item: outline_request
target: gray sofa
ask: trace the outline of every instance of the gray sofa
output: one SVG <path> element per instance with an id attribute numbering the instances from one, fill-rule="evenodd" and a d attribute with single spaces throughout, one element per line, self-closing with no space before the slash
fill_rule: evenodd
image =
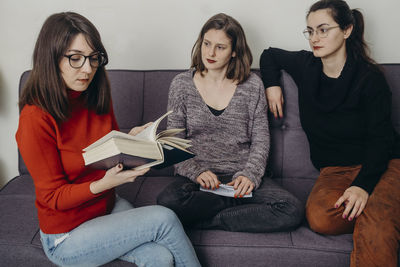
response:
<path id="1" fill-rule="evenodd" d="M 352 244 L 352 235 L 330 236 L 320 235 L 312 232 L 305 222 L 295 231 L 260 234 L 186 229 L 203 266 L 348 266 Z M 39 239 L 37 214 L 34 204 L 35 196 L 32 180 L 21 158 L 19 158 L 19 174 L 0 190 L 0 266 L 53 266 L 43 253 Z M 272 148 L 267 171 L 281 184 L 305 203 L 308 195 L 319 172 L 310 163 L 307 140 L 300 124 L 297 103 L 297 88 L 290 76 L 283 72 L 282 81 L 286 102 L 284 119 L 278 120 L 270 118 Z M 123 70 L 109 70 L 108 74 L 112 85 L 113 102 L 116 116 L 121 130 L 126 131 L 136 125 L 140 125 L 155 119 L 166 111 L 167 97 L 170 80 L 182 70 L 157 70 L 145 71 Z M 117 189 L 119 195 L 127 199 L 137 207 L 154 204 L 157 194 L 168 184 L 174 180 L 172 167 L 161 170 L 152 170 L 144 177 L 138 178 L 134 183 L 123 185 Z M 396 130 L 400 133 L 400 64 L 384 64 L 383 66 L 393 93 L 393 120 Z M 116 260 L 106 266 L 130 266 L 127 262 Z M 22 74 L 20 85 L 24 84 L 29 73 Z"/>

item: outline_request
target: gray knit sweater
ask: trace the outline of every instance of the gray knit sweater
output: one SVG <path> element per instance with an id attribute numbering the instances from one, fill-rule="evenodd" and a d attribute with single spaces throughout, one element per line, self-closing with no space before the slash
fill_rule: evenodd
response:
<path id="1" fill-rule="evenodd" d="M 243 83 L 238 85 L 230 102 L 223 113 L 219 116 L 213 115 L 197 90 L 193 81 L 194 70 L 190 70 L 176 76 L 173 80 L 170 87 L 168 105 L 168 110 L 175 111 L 168 116 L 168 128 L 183 128 L 187 129 L 179 136 L 193 141 L 190 150 L 197 156 L 193 158 L 175 165 L 175 170 L 177 174 L 187 177 L 193 181 L 203 172 L 209 170 L 217 174 L 232 175 L 232 179 L 241 175 L 249 178 L 255 184 L 255 188 L 259 187 L 264 174 L 270 146 L 267 112 L 267 107 L 264 88 L 261 79 L 254 73 Z"/>

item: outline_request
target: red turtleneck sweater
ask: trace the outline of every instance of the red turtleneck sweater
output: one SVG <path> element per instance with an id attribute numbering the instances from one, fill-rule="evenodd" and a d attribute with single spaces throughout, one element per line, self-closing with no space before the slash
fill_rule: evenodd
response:
<path id="1" fill-rule="evenodd" d="M 38 213 L 40 228 L 44 233 L 51 234 L 68 232 L 88 220 L 109 213 L 114 206 L 115 198 L 114 190 L 109 190 L 96 195 L 92 194 L 89 187 L 91 182 L 101 179 L 105 175 L 105 170 L 93 170 L 85 167 L 82 155 L 82 149 L 114 129 L 118 129 L 113 111 L 103 115 L 98 115 L 93 111 L 88 109 L 80 93 L 70 90 L 69 97 L 72 110 L 70 118 L 66 122 L 57 123 L 51 115 L 35 105 L 27 105 L 21 110 L 16 138 L 20 153 L 34 181 L 36 196 L 36 205 Z"/>

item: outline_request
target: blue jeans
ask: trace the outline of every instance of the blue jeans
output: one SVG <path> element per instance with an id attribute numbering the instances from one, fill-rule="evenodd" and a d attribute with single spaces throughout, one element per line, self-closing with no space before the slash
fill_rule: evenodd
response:
<path id="1" fill-rule="evenodd" d="M 157 203 L 174 210 L 184 226 L 205 229 L 215 229 L 238 232 L 267 232 L 284 231 L 292 229 L 298 226 L 303 219 L 304 206 L 297 198 L 277 184 L 270 178 L 264 178 L 262 183 L 258 189 L 253 192 L 253 197 L 249 198 L 238 198 L 226 197 L 199 190 L 199 185 L 184 177 L 179 177 L 178 180 L 170 184 L 160 194 L 157 198 Z M 220 179 L 223 183 L 230 181 L 230 177 L 224 181 Z"/>
<path id="2" fill-rule="evenodd" d="M 54 263 L 61 266 L 99 266 L 118 258 L 135 264 L 139 266 L 190 266 L 200 266 L 194 250 L 179 221 L 175 214 L 170 210 L 160 206 L 150 206 L 138 208 L 133 208 L 129 202 L 118 197 L 115 206 L 111 214 L 95 218 L 80 225 L 68 233 L 54 234 L 46 234 L 40 231 L 43 248 L 48 258 Z"/>

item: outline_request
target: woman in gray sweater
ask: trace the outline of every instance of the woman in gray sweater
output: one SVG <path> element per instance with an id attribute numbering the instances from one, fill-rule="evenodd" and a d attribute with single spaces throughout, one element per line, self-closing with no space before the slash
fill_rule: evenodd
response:
<path id="1" fill-rule="evenodd" d="M 283 231 L 297 226 L 302 221 L 303 209 L 302 204 L 291 194 L 279 186 L 269 178 L 263 178 L 269 151 L 269 133 L 267 113 L 267 105 L 263 85 L 259 77 L 250 71 L 252 56 L 242 28 L 236 20 L 224 14 L 217 14 L 209 19 L 203 27 L 193 48 L 191 69 L 176 76 L 170 86 L 168 109 L 174 111 L 168 118 L 168 128 L 183 128 L 187 130 L 180 136 L 192 141 L 192 151 L 197 156 L 175 165 L 176 173 L 183 177 L 170 185 L 158 196 L 158 203 L 174 210 L 184 225 L 210 229 L 220 229 L 228 231 L 257 232 Z M 221 183 L 234 187 L 233 198 L 216 194 Z M 203 192 L 200 188 L 210 189 L 211 192 Z"/>

